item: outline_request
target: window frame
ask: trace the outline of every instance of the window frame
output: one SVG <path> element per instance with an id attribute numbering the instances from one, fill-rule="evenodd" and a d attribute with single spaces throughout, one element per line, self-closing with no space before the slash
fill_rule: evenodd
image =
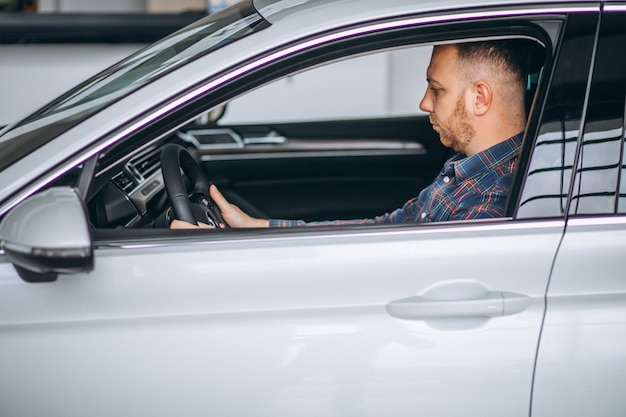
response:
<path id="1" fill-rule="evenodd" d="M 222 104 L 252 88 L 256 88 L 299 71 L 351 56 L 410 45 L 417 46 L 429 45 L 457 40 L 515 37 L 527 37 L 540 40 L 547 48 L 546 61 L 550 63 L 552 54 L 552 36 L 540 24 L 553 25 L 555 20 L 564 21 L 565 15 L 560 11 L 549 15 L 509 16 L 484 19 L 470 19 L 450 22 L 390 28 L 383 31 L 366 32 L 356 36 L 339 38 L 332 42 L 324 43 L 305 48 L 284 56 L 279 60 L 269 60 L 263 65 L 256 66 L 252 63 L 242 63 L 239 67 L 251 66 L 252 70 L 239 77 L 230 78 L 226 75 L 218 75 L 217 79 L 227 79 L 219 84 L 215 78 L 197 86 L 199 93 L 165 116 L 149 124 L 123 142 L 130 143 L 146 142 L 147 137 L 151 138 L 142 149 L 163 140 L 178 128 L 190 122 L 208 110 Z M 186 92 L 169 102 L 183 101 L 181 97 L 190 97 L 190 93 Z M 505 218 L 509 218 L 513 210 L 509 204 Z M 129 155 L 124 150 L 108 154 Z M 256 59 L 262 61 L 273 53 L 269 52 L 265 56 Z M 397 225 L 407 227 L 415 227 L 415 225 Z M 280 49 L 290 48 L 288 44 Z M 306 39 L 299 42 L 306 43 Z M 206 85 L 213 85 L 210 89 Z"/>

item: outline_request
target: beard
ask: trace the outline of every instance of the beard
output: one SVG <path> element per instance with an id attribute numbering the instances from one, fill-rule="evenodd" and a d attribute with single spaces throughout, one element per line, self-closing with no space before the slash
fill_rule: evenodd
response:
<path id="1" fill-rule="evenodd" d="M 440 135 L 440 140 L 443 145 L 456 151 L 464 154 L 467 147 L 475 135 L 475 131 L 470 122 L 470 116 L 466 109 L 463 95 L 460 95 L 455 106 L 454 112 L 447 122 L 445 126 L 438 121 L 432 114 L 430 117 L 431 123 L 438 126 L 438 132 Z"/>

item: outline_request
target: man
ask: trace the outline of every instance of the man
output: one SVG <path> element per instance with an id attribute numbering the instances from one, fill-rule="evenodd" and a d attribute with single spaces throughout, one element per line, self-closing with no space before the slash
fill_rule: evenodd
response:
<path id="1" fill-rule="evenodd" d="M 426 222 L 500 217 L 504 215 L 505 206 L 517 162 L 522 136 L 526 123 L 525 94 L 529 57 L 520 41 L 487 41 L 479 42 L 439 45 L 434 47 L 427 73 L 428 88 L 420 104 L 420 110 L 429 113 L 433 129 L 439 133 L 441 142 L 457 152 L 444 166 L 437 178 L 415 198 L 411 199 L 401 208 L 373 219 L 307 223 L 303 221 L 252 218 L 225 199 L 215 186 L 211 186 L 210 195 L 220 209 L 224 220 L 232 227 L 281 227 L 337 224 L 385 224 L 409 222 Z M 195 226 L 176 220 L 172 223 L 171 228 L 186 228 Z M 209 227 L 201 223 L 198 227 Z"/>

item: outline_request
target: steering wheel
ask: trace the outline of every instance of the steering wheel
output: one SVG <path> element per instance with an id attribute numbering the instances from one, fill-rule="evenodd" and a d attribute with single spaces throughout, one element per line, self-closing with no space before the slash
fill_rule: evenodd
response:
<path id="1" fill-rule="evenodd" d="M 199 220 L 220 229 L 222 224 L 228 228 L 228 224 L 224 220 L 219 209 L 208 193 L 210 183 L 195 160 L 185 148 L 176 144 L 168 144 L 163 147 L 160 154 L 162 173 L 165 186 L 174 214 L 175 218 L 196 225 Z M 192 187 L 192 191 L 188 193 L 183 176 L 183 172 L 190 179 Z"/>

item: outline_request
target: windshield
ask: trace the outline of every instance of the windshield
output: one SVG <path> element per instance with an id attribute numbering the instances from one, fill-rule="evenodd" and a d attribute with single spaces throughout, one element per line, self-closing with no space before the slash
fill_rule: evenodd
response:
<path id="1" fill-rule="evenodd" d="M 0 138 L 0 171 L 113 102 L 183 65 L 199 57 L 263 28 L 269 26 L 255 10 L 250 1 L 245 1 L 206 17 L 191 25 L 134 54 L 90 79 L 25 119 L 4 129 Z"/>

